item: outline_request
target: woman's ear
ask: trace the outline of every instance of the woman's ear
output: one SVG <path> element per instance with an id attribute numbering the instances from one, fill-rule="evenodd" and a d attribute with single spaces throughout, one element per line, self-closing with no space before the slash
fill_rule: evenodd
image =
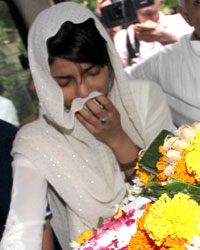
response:
<path id="1" fill-rule="evenodd" d="M 187 23 L 192 26 L 187 13 L 185 9 L 182 7 L 178 7 L 178 11 Z"/>

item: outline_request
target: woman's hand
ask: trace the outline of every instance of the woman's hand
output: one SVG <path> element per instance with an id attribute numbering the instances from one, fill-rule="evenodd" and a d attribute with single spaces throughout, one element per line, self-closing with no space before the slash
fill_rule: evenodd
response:
<path id="1" fill-rule="evenodd" d="M 127 179 L 128 180 L 133 177 L 135 173 L 134 166 L 134 162 L 137 158 L 139 148 L 137 146 L 123 130 L 121 126 L 120 115 L 118 111 L 109 99 L 102 95 L 97 97 L 96 96 L 96 100 L 103 106 L 101 107 L 92 100 L 88 100 L 86 103 L 87 107 L 91 110 L 92 114 L 84 108 L 77 113 L 77 117 L 82 124 L 99 140 L 103 142 L 109 146 L 118 160 L 120 166 L 122 166 L 121 170 L 124 171 Z M 102 121 L 106 121 L 105 123 Z"/>
<path id="2" fill-rule="evenodd" d="M 86 103 L 88 109 L 92 111 L 90 112 L 85 108 L 81 109 L 76 115 L 79 120 L 96 138 L 97 139 L 103 142 L 112 148 L 115 144 L 118 139 L 122 136 L 124 132 L 122 129 L 120 119 L 120 115 L 118 111 L 112 103 L 108 98 L 102 95 L 97 97 L 96 98 L 97 102 L 103 107 L 101 107 L 96 103 L 92 100 L 88 100 Z"/>

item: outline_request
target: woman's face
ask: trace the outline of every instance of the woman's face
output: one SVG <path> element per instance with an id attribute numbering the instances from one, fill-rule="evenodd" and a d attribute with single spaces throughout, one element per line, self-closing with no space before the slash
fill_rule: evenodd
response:
<path id="1" fill-rule="evenodd" d="M 74 63 L 62 58 L 56 58 L 50 66 L 50 71 L 52 76 L 56 81 L 63 91 L 65 107 L 70 108 L 72 102 L 75 98 L 79 97 L 83 98 L 88 96 L 92 91 L 97 91 L 102 93 L 107 96 L 109 79 L 108 68 L 107 66 L 102 67 L 98 65 L 94 65 L 89 63 Z"/>

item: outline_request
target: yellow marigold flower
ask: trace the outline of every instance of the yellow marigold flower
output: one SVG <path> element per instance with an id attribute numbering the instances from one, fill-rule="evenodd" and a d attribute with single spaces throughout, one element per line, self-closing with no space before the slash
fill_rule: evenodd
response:
<path id="1" fill-rule="evenodd" d="M 188 172 L 194 174 L 197 180 L 200 181 L 200 149 L 196 150 L 194 150 L 188 153 L 185 158 L 187 168 Z"/>
<path id="2" fill-rule="evenodd" d="M 195 146 L 193 147 L 199 148 L 200 146 L 200 129 L 198 130 L 197 130 L 194 136 L 194 139 L 192 139 L 191 144 Z"/>
<path id="3" fill-rule="evenodd" d="M 139 164 L 140 160 L 141 162 L 142 157 L 140 155 L 140 158 L 139 156 L 136 164 L 134 168 L 136 170 L 140 169 Z"/>
<path id="4" fill-rule="evenodd" d="M 118 212 L 114 217 L 114 219 L 116 219 L 120 218 L 123 214 L 123 213 L 122 209 L 119 209 Z"/>
<path id="5" fill-rule="evenodd" d="M 139 177 L 141 182 L 143 182 L 147 188 L 149 179 L 151 176 L 152 175 L 145 170 L 140 168 L 140 169 L 137 170 L 136 173 Z"/>
<path id="6" fill-rule="evenodd" d="M 194 175 L 197 180 L 200 181 L 200 130 L 197 130 L 195 134 L 193 139 L 192 139 L 190 144 L 185 148 L 185 160 L 187 169 L 189 173 Z"/>
<path id="7" fill-rule="evenodd" d="M 161 246 L 167 237 L 185 239 L 189 244 L 194 234 L 200 236 L 200 231 L 198 230 L 198 226 L 200 222 L 200 207 L 196 201 L 190 199 L 188 195 L 182 193 L 178 193 L 171 199 L 167 194 L 163 194 L 158 201 L 157 201 L 150 207 L 149 212 L 145 218 L 144 227 L 150 238 L 154 240 L 154 241 L 157 246 Z"/>
<path id="8" fill-rule="evenodd" d="M 93 232 L 89 230 L 82 232 L 80 236 L 78 237 L 77 242 L 77 243 L 82 244 L 83 244 L 85 240 L 89 239 L 93 236 Z"/>
<path id="9" fill-rule="evenodd" d="M 139 176 L 140 180 L 140 181 L 144 183 L 147 188 L 148 185 L 148 181 L 151 175 L 150 173 L 149 173 L 145 170 L 141 168 L 140 169 L 139 163 L 142 158 L 143 157 L 139 157 L 135 167 L 134 169 L 136 170 L 136 174 Z"/>

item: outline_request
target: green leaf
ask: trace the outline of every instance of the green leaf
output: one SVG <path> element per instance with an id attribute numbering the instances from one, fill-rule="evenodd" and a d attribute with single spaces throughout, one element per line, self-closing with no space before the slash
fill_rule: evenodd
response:
<path id="1" fill-rule="evenodd" d="M 162 157 L 162 155 L 163 154 L 159 153 L 158 149 L 160 145 L 163 145 L 164 141 L 167 136 L 170 137 L 176 136 L 174 134 L 169 131 L 165 130 L 162 130 L 145 152 L 140 162 L 139 161 L 139 166 L 149 172 L 156 176 L 157 172 L 156 164 L 160 157 Z"/>
<path id="2" fill-rule="evenodd" d="M 97 226 L 98 229 L 102 227 L 103 225 L 104 220 L 103 217 L 99 217 L 98 223 Z"/>
<path id="3" fill-rule="evenodd" d="M 180 192 L 188 195 L 194 200 L 198 202 L 200 205 L 200 185 L 193 185 L 189 183 L 182 182 L 171 178 L 167 185 L 163 186 L 160 186 L 154 182 L 150 182 L 148 188 L 143 189 L 140 195 L 150 198 L 152 201 L 156 201 L 162 194 L 167 193 L 169 197 L 173 198 L 174 195 Z"/>

